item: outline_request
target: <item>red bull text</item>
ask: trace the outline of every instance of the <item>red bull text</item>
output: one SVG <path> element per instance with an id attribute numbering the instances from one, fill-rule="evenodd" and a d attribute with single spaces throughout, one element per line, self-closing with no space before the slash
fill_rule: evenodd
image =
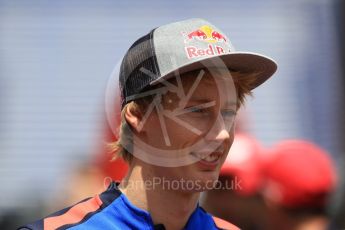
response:
<path id="1" fill-rule="evenodd" d="M 185 45 L 194 40 L 196 40 L 203 41 L 209 43 L 210 43 L 207 48 L 200 48 L 193 46 L 186 46 L 185 49 L 188 59 L 205 56 L 209 56 L 222 54 L 226 53 L 222 46 L 214 45 L 211 43 L 223 43 L 227 44 L 227 40 L 226 37 L 211 27 L 207 25 L 203 25 L 205 26 L 202 26 L 198 29 L 188 33 L 183 33 Z"/>

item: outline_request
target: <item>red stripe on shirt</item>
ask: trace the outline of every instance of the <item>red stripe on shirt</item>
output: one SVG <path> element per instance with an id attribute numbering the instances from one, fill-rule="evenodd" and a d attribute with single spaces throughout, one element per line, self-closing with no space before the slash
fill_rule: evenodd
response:
<path id="1" fill-rule="evenodd" d="M 99 209 L 103 202 L 101 200 L 97 194 L 96 196 L 92 198 L 81 203 L 79 203 L 72 207 L 65 213 L 59 216 L 47 217 L 49 218 L 44 219 L 44 230 L 54 230 L 64 225 L 69 224 L 74 224 L 80 222 L 88 213 L 93 212 Z"/>
<path id="2" fill-rule="evenodd" d="M 238 227 L 232 224 L 231 223 L 217 217 L 213 216 L 212 217 L 217 227 L 222 229 L 231 230 L 241 230 Z"/>

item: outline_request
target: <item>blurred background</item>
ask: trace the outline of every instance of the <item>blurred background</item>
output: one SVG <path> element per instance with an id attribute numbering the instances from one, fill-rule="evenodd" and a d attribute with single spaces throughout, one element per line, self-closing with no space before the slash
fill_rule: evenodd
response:
<path id="1" fill-rule="evenodd" d="M 340 0 L 265 0 L 233 1 L 219 0 L 215 2 L 205 1 L 92 1 L 86 0 L 62 1 L 22 1 L 0 0 L 0 228 L 5 229 L 46 215 L 48 210 L 62 208 L 68 199 L 63 189 L 74 180 L 81 181 L 78 175 L 97 175 L 97 168 L 85 169 L 85 165 L 92 165 L 104 151 L 102 145 L 106 135 L 105 92 L 111 73 L 131 44 L 138 38 L 157 26 L 175 21 L 196 17 L 205 18 L 223 30 L 238 50 L 262 53 L 276 60 L 279 67 L 274 77 L 254 92 L 254 99 L 249 99 L 246 108 L 249 115 L 245 128 L 266 146 L 287 138 L 301 138 L 313 141 L 328 151 L 336 164 L 339 177 L 338 188 L 330 205 L 333 221 L 340 228 L 345 228 L 344 217 L 345 192 L 344 179 L 345 138 L 344 99 L 344 45 L 344 3 Z M 89 179 L 84 185 L 92 183 Z"/>

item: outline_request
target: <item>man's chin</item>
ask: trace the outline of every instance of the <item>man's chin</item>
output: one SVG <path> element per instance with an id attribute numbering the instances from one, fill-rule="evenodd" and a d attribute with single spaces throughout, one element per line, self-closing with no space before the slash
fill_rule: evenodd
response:
<path id="1" fill-rule="evenodd" d="M 218 180 L 218 173 L 217 176 L 208 177 L 208 178 L 205 177 L 198 179 L 194 181 L 194 186 L 189 188 L 190 191 L 197 192 L 201 192 L 209 190 L 211 190 L 215 187 L 217 186 Z"/>
<path id="2" fill-rule="evenodd" d="M 208 183 L 210 181 L 217 181 L 219 177 L 219 170 L 217 169 L 213 170 L 200 170 L 198 173 L 199 178 L 201 181 L 205 181 L 205 183 Z"/>

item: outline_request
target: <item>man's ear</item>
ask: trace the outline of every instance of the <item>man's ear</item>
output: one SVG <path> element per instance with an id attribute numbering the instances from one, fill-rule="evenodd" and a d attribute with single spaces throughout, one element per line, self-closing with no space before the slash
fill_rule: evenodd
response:
<path id="1" fill-rule="evenodd" d="M 126 121 L 135 131 L 139 133 L 141 130 L 140 131 L 139 126 L 141 119 L 141 118 L 140 114 L 136 113 L 134 113 L 127 105 L 125 112 L 125 117 Z"/>

